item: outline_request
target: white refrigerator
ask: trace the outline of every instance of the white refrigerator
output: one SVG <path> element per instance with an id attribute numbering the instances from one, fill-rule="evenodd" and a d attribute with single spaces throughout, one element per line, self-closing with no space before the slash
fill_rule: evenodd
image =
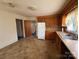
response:
<path id="1" fill-rule="evenodd" d="M 45 26 L 45 22 L 41 22 L 37 23 L 37 35 L 38 39 L 42 39 L 45 40 L 45 28 L 46 30 Z"/>

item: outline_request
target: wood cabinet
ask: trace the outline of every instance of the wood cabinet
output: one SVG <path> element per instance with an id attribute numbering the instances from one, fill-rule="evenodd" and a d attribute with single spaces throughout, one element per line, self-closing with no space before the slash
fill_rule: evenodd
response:
<path id="1" fill-rule="evenodd" d="M 52 27 L 58 25 L 57 22 L 58 21 L 56 16 L 39 16 L 38 18 L 37 16 L 37 21 L 40 22 L 45 22 L 46 23 L 46 27 Z"/>
<path id="2" fill-rule="evenodd" d="M 61 43 L 61 55 L 62 55 L 61 59 L 75 59 L 69 50 L 62 41 Z"/>
<path id="3" fill-rule="evenodd" d="M 62 14 L 58 14 L 57 17 L 58 21 L 57 19 L 57 24 L 59 27 L 62 26 Z"/>
<path id="4" fill-rule="evenodd" d="M 70 0 L 64 8 L 63 7 L 62 13 L 63 15 L 66 14 L 70 13 L 72 11 L 76 8 L 78 8 L 78 0 Z"/>
<path id="5" fill-rule="evenodd" d="M 59 52 L 60 54 L 61 52 L 61 40 L 57 33 L 56 34 L 56 45 Z"/>
<path id="6" fill-rule="evenodd" d="M 55 39 L 54 34 L 55 30 L 56 32 L 56 26 L 58 25 L 57 22 L 57 17 L 55 16 L 41 16 L 37 17 L 37 22 L 45 22 L 46 26 L 45 39 L 48 40 L 52 40 L 54 42 L 55 41 L 54 37 Z"/>
<path id="7" fill-rule="evenodd" d="M 58 50 L 60 55 L 60 59 L 75 59 L 68 49 L 62 41 L 60 37 L 59 37 L 57 33 L 56 34 L 56 46 Z"/>
<path id="8" fill-rule="evenodd" d="M 54 44 L 56 42 L 55 39 L 55 32 L 46 31 L 45 38 L 47 40 L 51 40 Z"/>

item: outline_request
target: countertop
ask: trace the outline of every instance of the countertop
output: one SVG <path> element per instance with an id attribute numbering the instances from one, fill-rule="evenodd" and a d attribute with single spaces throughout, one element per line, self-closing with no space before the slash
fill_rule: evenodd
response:
<path id="1" fill-rule="evenodd" d="M 69 50 L 73 56 L 77 59 L 78 59 L 78 40 L 74 40 L 62 37 L 67 34 L 67 33 L 59 31 L 56 31 L 56 32 L 61 39 L 62 41 Z"/>

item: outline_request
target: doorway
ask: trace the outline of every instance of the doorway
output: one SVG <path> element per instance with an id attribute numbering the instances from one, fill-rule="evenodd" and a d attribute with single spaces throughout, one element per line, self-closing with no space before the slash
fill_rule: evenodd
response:
<path id="1" fill-rule="evenodd" d="M 35 26 L 36 22 L 35 21 L 27 20 L 24 21 L 25 33 L 25 37 L 37 36 L 36 35 L 36 24 Z"/>
<path id="2" fill-rule="evenodd" d="M 19 19 L 16 19 L 16 23 L 17 33 L 18 40 L 22 39 L 23 37 L 24 39 L 23 32 L 23 20 Z"/>

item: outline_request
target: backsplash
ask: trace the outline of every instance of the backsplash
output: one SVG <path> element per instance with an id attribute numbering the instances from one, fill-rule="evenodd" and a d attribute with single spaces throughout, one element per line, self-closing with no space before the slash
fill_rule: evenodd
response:
<path id="1" fill-rule="evenodd" d="M 57 31 L 62 31 L 62 27 L 60 26 L 54 26 L 50 27 L 46 27 L 46 31 L 54 32 Z"/>

